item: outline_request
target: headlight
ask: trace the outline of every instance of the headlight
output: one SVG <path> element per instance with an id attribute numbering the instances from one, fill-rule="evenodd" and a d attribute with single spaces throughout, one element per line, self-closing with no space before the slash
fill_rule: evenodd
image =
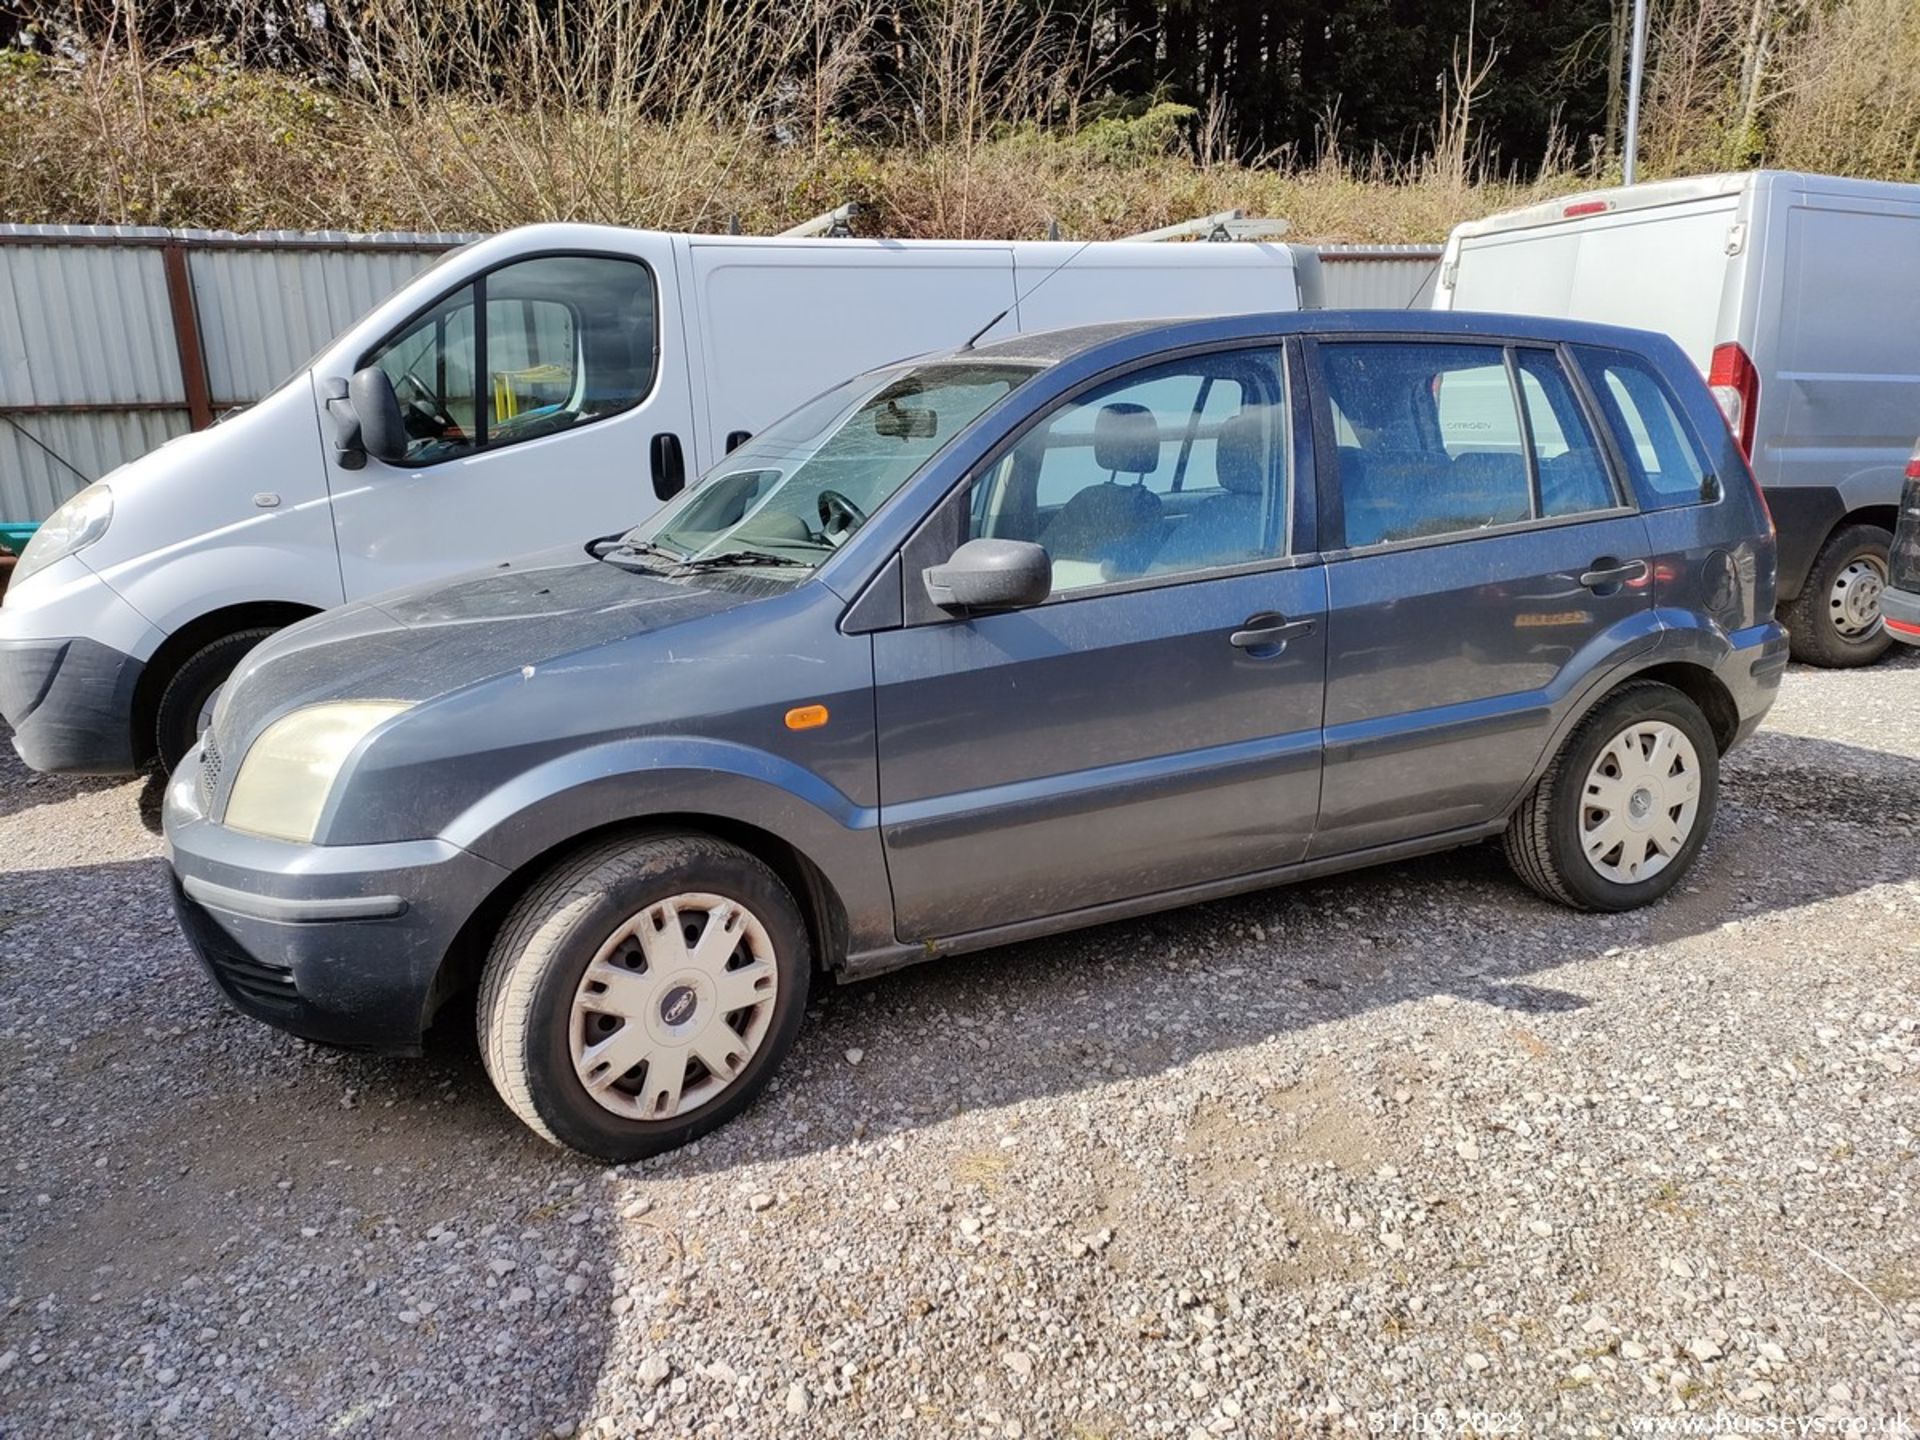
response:
<path id="1" fill-rule="evenodd" d="M 411 707 L 407 701 L 355 701 L 320 704 L 291 712 L 270 724 L 247 750 L 227 802 L 224 820 L 229 827 L 304 844 L 311 841 L 338 773 L 357 744 L 379 724 Z"/>
<path id="2" fill-rule="evenodd" d="M 95 542 L 105 533 L 113 513 L 112 492 L 106 483 L 96 482 L 87 486 L 60 506 L 42 523 L 29 540 L 15 567 L 12 583 L 18 585 L 39 569 Z"/>

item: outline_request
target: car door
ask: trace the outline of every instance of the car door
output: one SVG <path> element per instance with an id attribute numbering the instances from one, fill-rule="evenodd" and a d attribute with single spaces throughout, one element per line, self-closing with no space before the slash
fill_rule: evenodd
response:
<path id="1" fill-rule="evenodd" d="M 907 624 L 874 637 L 882 828 L 900 938 L 915 941 L 983 930 L 1286 865 L 1305 854 L 1318 804 L 1325 592 L 1320 568 L 1295 542 L 1314 501 L 1293 480 L 1306 469 L 1304 407 L 1294 410 L 1279 344 L 1190 355 L 1099 382 L 1036 419 L 931 520 L 905 554 Z M 926 598 L 920 574 L 967 538 L 1034 540 L 1050 552 L 1054 594 L 1037 608 L 968 618 L 945 615 Z"/>
<path id="2" fill-rule="evenodd" d="M 573 543 L 634 524 L 661 502 L 650 464 L 655 436 L 667 436 L 684 457 L 691 439 L 691 412 L 668 237 L 640 237 L 642 253 L 550 253 L 526 256 L 465 279 L 360 357 L 356 364 L 384 369 L 396 392 L 411 442 L 405 460 L 392 465 L 370 455 L 355 469 L 331 451 L 327 476 L 347 598 L 456 571 L 545 546 Z M 344 377 L 318 377 L 321 385 L 344 386 Z"/>
<path id="3" fill-rule="evenodd" d="M 1320 857 L 1469 828 L 1499 818 L 1529 778 L 1559 716 L 1596 672 L 1655 642 L 1648 534 L 1624 478 L 1614 473 L 1598 440 L 1588 398 L 1555 346 L 1362 336 L 1313 344 L 1316 424 L 1326 454 L 1321 509 L 1329 601 L 1323 802 L 1311 854 Z"/>

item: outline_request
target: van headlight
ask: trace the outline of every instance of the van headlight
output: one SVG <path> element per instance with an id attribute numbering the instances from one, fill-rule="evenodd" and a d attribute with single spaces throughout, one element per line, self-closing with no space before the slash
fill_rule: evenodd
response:
<path id="1" fill-rule="evenodd" d="M 386 701 L 329 702 L 295 710 L 270 724 L 246 751 L 227 802 L 223 823 L 231 827 L 267 837 L 310 844 L 338 774 L 355 747 L 378 725 L 412 707 L 410 702 Z"/>
<path id="2" fill-rule="evenodd" d="M 60 505 L 30 538 L 16 564 L 12 580 L 15 585 L 22 583 L 34 572 L 95 542 L 105 533 L 113 515 L 113 498 L 109 486 L 103 482 L 94 482 Z"/>

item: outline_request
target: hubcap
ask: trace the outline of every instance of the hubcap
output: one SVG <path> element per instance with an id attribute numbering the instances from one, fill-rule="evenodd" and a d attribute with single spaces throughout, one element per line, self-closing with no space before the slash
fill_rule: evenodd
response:
<path id="1" fill-rule="evenodd" d="M 662 1120 L 685 1114 L 714 1100 L 736 1081 L 764 1040 L 772 1020 L 778 984 L 772 941 L 761 921 L 737 902 L 708 893 L 684 893 L 650 906 L 619 927 L 589 963 L 575 995 L 570 1022 L 571 1053 L 578 1080 L 599 1105 L 628 1119 Z"/>
<path id="2" fill-rule="evenodd" d="M 1845 638 L 1856 639 L 1877 631 L 1880 619 L 1880 598 L 1887 581 L 1887 564 L 1876 555 L 1863 555 L 1850 562 L 1837 576 L 1829 597 L 1830 616 L 1835 630 Z"/>
<path id="3" fill-rule="evenodd" d="M 1596 873 L 1612 883 L 1629 884 L 1647 880 L 1670 865 L 1687 842 L 1697 817 L 1701 785 L 1698 755 L 1690 739 L 1678 728 L 1661 720 L 1631 724 L 1614 737 L 1595 760 L 1585 782 L 1579 824 L 1583 854 Z"/>

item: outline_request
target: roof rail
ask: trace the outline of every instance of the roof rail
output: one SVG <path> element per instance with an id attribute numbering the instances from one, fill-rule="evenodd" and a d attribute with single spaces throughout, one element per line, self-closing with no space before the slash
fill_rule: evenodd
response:
<path id="1" fill-rule="evenodd" d="M 1290 223 L 1283 219 L 1248 219 L 1243 210 L 1236 208 L 1199 217 L 1172 225 L 1125 237 L 1130 242 L 1155 242 L 1193 238 L 1210 241 L 1277 239 L 1290 231 Z"/>
<path id="2" fill-rule="evenodd" d="M 811 237 L 848 238 L 852 235 L 851 223 L 860 213 L 861 207 L 858 202 L 850 201 L 779 233 L 779 238 L 807 238 Z"/>

